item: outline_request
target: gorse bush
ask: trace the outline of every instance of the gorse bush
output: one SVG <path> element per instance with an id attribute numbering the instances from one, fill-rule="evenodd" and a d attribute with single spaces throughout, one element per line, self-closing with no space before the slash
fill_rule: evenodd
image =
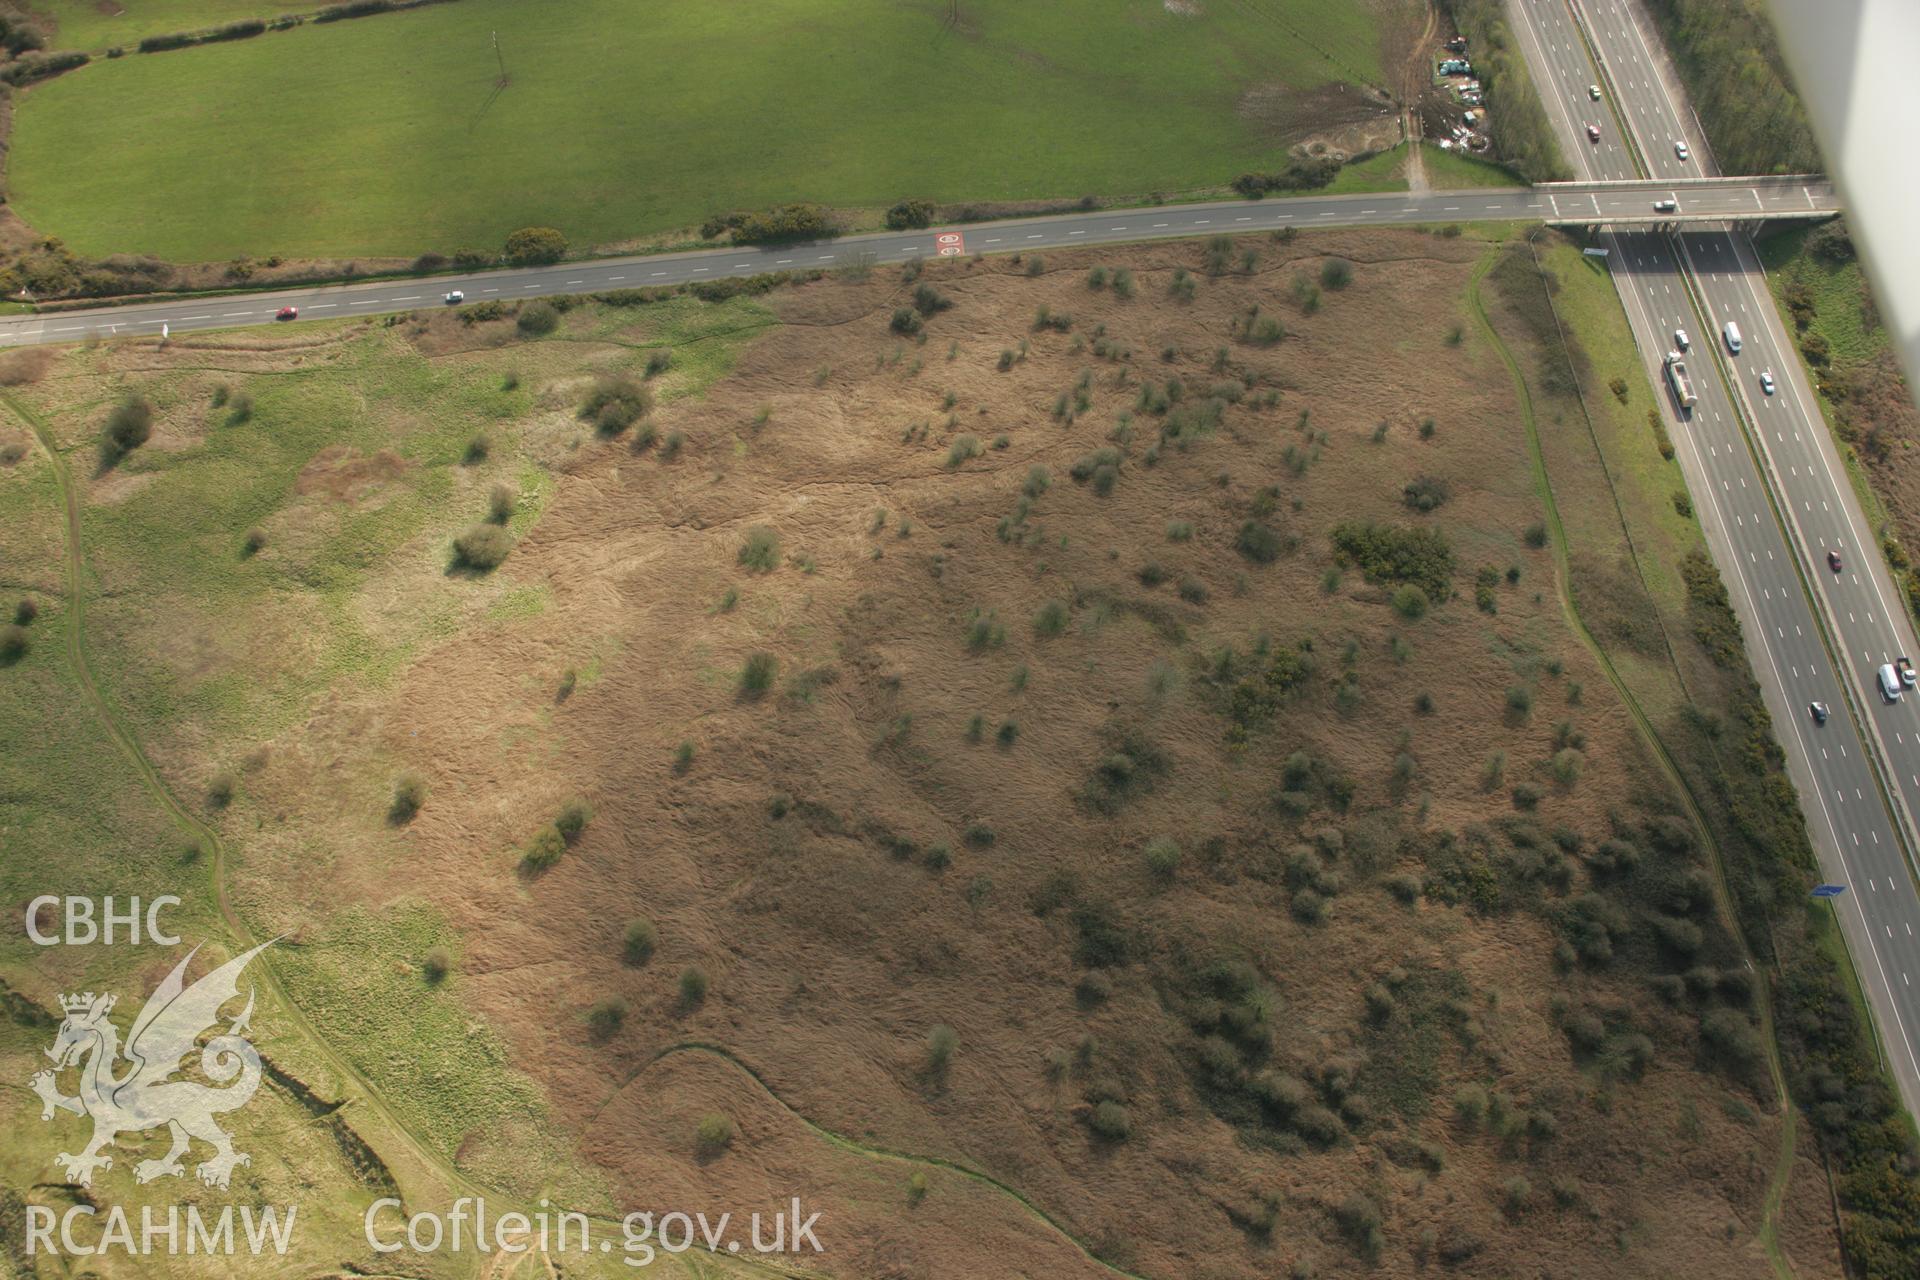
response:
<path id="1" fill-rule="evenodd" d="M 566 839 L 556 825 L 549 823 L 538 830 L 523 853 L 521 866 L 530 871 L 542 871 L 557 863 L 564 854 L 567 847 Z"/>
<path id="2" fill-rule="evenodd" d="M 403 775 L 396 783 L 388 811 L 388 822 L 397 826 L 411 822 L 424 803 L 425 785 L 420 779 L 412 775 Z"/>
<path id="3" fill-rule="evenodd" d="M 569 247 L 566 237 L 556 229 L 548 227 L 528 227 L 513 232 L 506 240 L 502 257 L 507 264 L 518 266 L 550 265 L 561 261 Z"/>
<path id="4" fill-rule="evenodd" d="M 734 1122 L 724 1114 L 712 1113 L 702 1117 L 696 1128 L 695 1139 L 697 1153 L 703 1159 L 713 1159 L 727 1149 L 735 1139 L 736 1133 Z"/>
<path id="5" fill-rule="evenodd" d="M 794 203 L 774 207 L 765 211 L 727 213 L 708 219 L 701 227 L 702 238 L 715 239 L 726 233 L 735 244 L 779 242 L 832 236 L 838 233 L 827 210 L 818 204 Z"/>
<path id="6" fill-rule="evenodd" d="M 514 544 L 513 536 L 497 524 L 481 523 L 471 527 L 454 539 L 455 563 L 460 567 L 483 572 L 497 567 L 510 553 Z"/>
<path id="7" fill-rule="evenodd" d="M 591 807 L 585 800 L 573 799 L 564 804 L 553 824 L 568 845 L 577 842 L 592 817 Z"/>
<path id="8" fill-rule="evenodd" d="M 600 376 L 591 387 L 579 410 L 580 417 L 592 422 L 597 430 L 604 435 L 618 435 L 652 410 L 654 402 L 651 390 L 628 374 L 614 373 Z"/>
<path id="9" fill-rule="evenodd" d="M 516 326 L 522 334 L 530 336 L 543 336 L 553 333 L 559 325 L 559 312 L 549 302 L 535 301 L 522 307 L 516 318 Z"/>
<path id="10" fill-rule="evenodd" d="M 652 957 L 657 947 L 657 932 L 652 922 L 643 918 L 637 918 L 628 922 L 623 931 L 621 953 L 623 962 L 631 966 L 645 965 Z"/>
<path id="11" fill-rule="evenodd" d="M 899 202 L 889 208 L 885 216 L 885 225 L 892 230 L 924 229 L 930 226 L 935 215 L 934 203 L 924 199 L 907 199 Z"/>
<path id="12" fill-rule="evenodd" d="M 1236 536 L 1235 546 L 1242 556 L 1259 564 L 1270 564 L 1280 556 L 1285 544 L 1281 534 L 1269 526 L 1257 520 L 1247 520 L 1241 526 Z"/>
<path id="13" fill-rule="evenodd" d="M 691 1009 L 705 1002 L 709 989 L 709 982 L 704 970 L 696 966 L 688 966 L 680 975 L 678 986 L 680 1004 L 685 1009 Z"/>
<path id="14" fill-rule="evenodd" d="M 30 648 L 30 634 L 26 628 L 16 623 L 10 623 L 0 627 L 0 666 L 10 666 L 22 659 Z"/>

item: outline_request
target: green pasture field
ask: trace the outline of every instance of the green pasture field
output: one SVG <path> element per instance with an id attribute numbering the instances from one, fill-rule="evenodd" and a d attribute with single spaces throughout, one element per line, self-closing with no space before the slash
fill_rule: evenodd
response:
<path id="1" fill-rule="evenodd" d="M 503 0 L 466 1 L 177 51 L 103 60 L 27 90 L 18 100 L 9 177 L 14 208 L 32 225 L 84 254 L 151 253 L 178 261 L 215 261 L 243 254 L 354 258 L 497 246 L 520 225 L 553 224 L 583 247 L 696 224 L 712 212 L 798 199 L 872 209 L 911 195 L 947 202 L 1181 192 L 1280 164 L 1286 139 L 1314 114 L 1285 93 L 1383 79 L 1375 11 L 1358 0 L 1265 0 L 1179 16 L 1157 0 L 1066 0 L 1044 5 L 977 0 L 949 27 L 947 5 L 926 0 L 767 0 L 751 6 L 635 5 L 618 0 L 576 0 L 557 22 L 550 7 Z M 503 90 L 491 40 L 497 31 L 509 79 Z M 1257 112 L 1244 109 L 1253 89 L 1268 89 Z"/>
<path id="2" fill-rule="evenodd" d="M 29 7 L 53 19 L 55 28 L 48 47 L 63 50 L 74 49 L 97 53 L 115 45 L 131 49 L 143 37 L 204 29 L 253 18 L 269 19 L 285 12 L 305 12 L 322 6 L 297 0 L 165 0 L 108 0 L 104 7 L 100 0 L 38 0 Z"/>

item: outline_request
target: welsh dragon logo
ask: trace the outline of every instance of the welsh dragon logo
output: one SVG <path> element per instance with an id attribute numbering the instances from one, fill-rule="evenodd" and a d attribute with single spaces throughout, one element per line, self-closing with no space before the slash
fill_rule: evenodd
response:
<path id="1" fill-rule="evenodd" d="M 195 1138 L 213 1147 L 215 1155 L 196 1166 L 198 1179 L 210 1186 L 227 1189 L 234 1167 L 252 1163 L 248 1155 L 235 1151 L 231 1138 L 214 1119 L 247 1104 L 259 1086 L 262 1060 L 244 1035 L 255 1004 L 251 988 L 241 1014 L 200 1048 L 199 1069 L 222 1088 L 175 1077 L 203 1030 L 217 1026 L 221 1007 L 237 996 L 240 972 L 270 941 L 241 954 L 188 986 L 182 978 L 198 947 L 181 960 L 148 998 L 130 1029 L 124 1050 L 109 1016 L 117 997 L 104 994 L 65 995 L 59 1000 L 65 1014 L 54 1045 L 45 1052 L 56 1066 L 33 1075 L 29 1086 L 43 1100 L 42 1120 L 52 1120 L 58 1110 L 92 1118 L 93 1136 L 79 1155 L 60 1153 L 54 1159 L 74 1184 L 89 1185 L 96 1169 L 111 1170 L 113 1157 L 104 1153 L 121 1133 L 136 1133 L 164 1126 L 171 1132 L 171 1146 L 162 1158 L 141 1160 L 133 1170 L 138 1183 L 183 1174 L 181 1159 Z M 78 1094 L 69 1096 L 59 1092 L 58 1074 L 75 1065 L 79 1068 Z"/>

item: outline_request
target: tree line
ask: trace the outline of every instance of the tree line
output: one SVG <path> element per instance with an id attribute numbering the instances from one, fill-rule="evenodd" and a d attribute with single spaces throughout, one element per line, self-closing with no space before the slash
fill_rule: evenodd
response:
<path id="1" fill-rule="evenodd" d="M 1467 55 L 1482 86 L 1494 143 L 1502 158 L 1530 182 L 1565 180 L 1573 176 L 1560 152 L 1522 54 L 1515 46 L 1501 0 L 1441 0 L 1441 8 L 1469 43 Z"/>
<path id="2" fill-rule="evenodd" d="M 1657 20 L 1721 167 L 1729 173 L 1786 173 L 1823 171 L 1822 159 L 1800 101 L 1788 77 L 1775 31 L 1750 0 L 1650 0 L 1649 7 Z"/>

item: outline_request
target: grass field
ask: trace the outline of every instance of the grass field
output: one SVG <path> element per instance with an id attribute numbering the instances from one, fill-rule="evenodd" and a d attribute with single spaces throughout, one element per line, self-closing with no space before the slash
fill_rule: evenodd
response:
<path id="1" fill-rule="evenodd" d="M 805 198 L 847 207 L 880 207 L 908 195 L 951 201 L 1174 192 L 1222 183 L 1248 168 L 1274 168 L 1286 141 L 1319 116 L 1313 95 L 1337 82 L 1378 83 L 1383 77 L 1376 12 L 1355 0 L 1279 0 L 1179 16 L 1155 0 L 1035 5 L 979 0 L 950 29 L 944 3 L 776 0 L 744 10 L 580 0 L 555 24 L 541 8 L 502 0 L 464 2 L 162 54 L 101 61 L 21 95 L 9 171 L 15 209 L 30 223 L 84 253 L 148 252 L 179 261 L 216 261 L 243 253 L 298 257 L 409 256 L 427 249 L 492 248 L 519 225 L 556 224 L 578 244 L 602 243 L 696 223 L 717 210 Z M 498 32 L 511 82 L 497 93 L 492 33 Z"/>
<path id="2" fill-rule="evenodd" d="M 1525 178 L 1503 166 L 1457 150 L 1443 150 L 1435 146 L 1423 147 L 1424 162 L 1431 187 L 1438 190 L 1517 187 L 1527 185 Z"/>
<path id="3" fill-rule="evenodd" d="M 56 27 L 48 47 L 62 50 L 77 49 L 96 53 L 112 46 L 132 47 L 143 37 L 204 29 L 251 18 L 270 18 L 286 12 L 305 12 L 323 6 L 298 0 L 128 0 L 123 4 L 108 2 L 106 7 L 119 12 L 104 12 L 100 0 L 39 0 L 29 7 L 52 18 Z"/>

